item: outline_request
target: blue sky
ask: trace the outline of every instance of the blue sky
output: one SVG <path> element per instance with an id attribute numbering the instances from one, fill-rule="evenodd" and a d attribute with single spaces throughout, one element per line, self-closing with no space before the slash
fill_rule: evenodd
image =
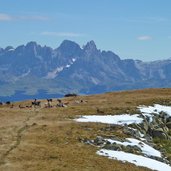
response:
<path id="1" fill-rule="evenodd" d="M 171 58 L 171 14 L 170 10 L 171 6 L 171 0 L 17 0 L 13 1 L 9 0 L 0 0 L 0 47 L 5 47 L 9 45 L 16 47 L 21 44 L 25 44 L 30 41 L 36 41 L 40 44 L 50 46 L 54 48 L 58 47 L 63 40 L 67 39 L 75 41 L 81 46 L 93 39 L 99 49 L 107 50 L 111 50 L 120 56 L 122 59 L 127 58 L 139 59 L 145 61 Z"/>

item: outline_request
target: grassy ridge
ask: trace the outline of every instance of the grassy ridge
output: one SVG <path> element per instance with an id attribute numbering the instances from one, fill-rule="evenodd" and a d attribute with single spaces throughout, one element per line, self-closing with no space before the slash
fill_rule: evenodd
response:
<path id="1" fill-rule="evenodd" d="M 0 107 L 0 118 L 1 122 L 0 129 L 0 170 L 4 171 L 8 170 L 17 171 L 25 170 L 30 171 L 40 170 L 45 171 L 68 171 L 72 170 L 77 171 L 100 171 L 104 170 L 113 171 L 124 171 L 128 170 L 139 171 L 146 171 L 150 169 L 140 167 L 136 167 L 135 165 L 107 159 L 107 158 L 96 155 L 96 147 L 84 144 L 80 140 L 85 138 L 92 139 L 99 135 L 111 136 L 114 135 L 125 137 L 126 135 L 124 134 L 119 126 L 115 128 L 110 132 L 103 129 L 103 128 L 109 126 L 104 124 L 86 123 L 77 123 L 71 120 L 79 115 L 102 114 L 112 114 L 112 115 L 124 113 L 136 113 L 138 112 L 136 108 L 139 105 L 151 105 L 155 103 L 170 105 L 171 99 L 171 89 L 148 89 L 144 90 L 108 93 L 100 95 L 71 97 L 62 99 L 63 102 L 69 102 L 68 108 L 44 108 L 45 100 L 42 100 L 42 108 L 18 108 L 19 104 L 23 106 L 30 105 L 30 101 L 19 102 L 15 103 L 13 109 L 8 106 L 4 106 Z M 162 141 L 163 147 L 167 150 L 169 143 Z M 55 106 L 57 102 L 54 100 L 52 104 Z M 168 150 L 168 155 L 170 154 L 170 150 Z"/>

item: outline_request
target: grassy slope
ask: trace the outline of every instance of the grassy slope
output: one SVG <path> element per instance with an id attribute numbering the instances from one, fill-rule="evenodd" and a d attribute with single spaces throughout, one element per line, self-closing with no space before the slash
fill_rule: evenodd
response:
<path id="1" fill-rule="evenodd" d="M 28 101 L 14 104 L 14 109 L 6 106 L 0 108 L 0 171 L 21 171 L 25 170 L 30 171 L 40 170 L 45 171 L 71 171 L 69 170 L 78 171 L 98 171 L 105 170 L 124 171 L 129 170 L 140 171 L 144 171 L 149 169 L 134 166 L 134 165 L 113 160 L 108 159 L 104 157 L 96 155 L 96 147 L 84 144 L 79 141 L 79 139 L 86 138 L 94 138 L 98 135 L 112 135 L 125 136 L 122 132 L 121 128 L 119 127 L 114 128 L 113 132 L 108 132 L 101 129 L 107 126 L 103 124 L 87 123 L 76 123 L 70 119 L 74 118 L 79 115 L 97 114 L 97 111 L 103 115 L 103 113 L 107 114 L 136 113 L 136 106 L 142 104 L 149 105 L 155 103 L 169 104 L 171 100 L 171 89 L 145 89 L 147 90 L 130 91 L 124 92 L 108 93 L 101 95 L 88 96 L 72 98 L 66 98 L 62 100 L 70 103 L 67 108 L 53 108 L 49 109 L 45 108 L 29 109 L 26 108 L 22 109 L 17 108 L 19 104 L 25 105 L 31 103 Z M 88 101 L 85 103 L 76 104 L 74 100 L 82 100 L 80 99 Z M 55 100 L 54 105 L 57 104 Z"/>

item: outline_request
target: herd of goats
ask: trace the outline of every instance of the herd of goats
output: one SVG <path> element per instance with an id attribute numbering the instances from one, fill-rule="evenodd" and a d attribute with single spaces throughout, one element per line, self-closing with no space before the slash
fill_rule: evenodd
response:
<path id="1" fill-rule="evenodd" d="M 24 106 L 20 104 L 19 105 L 18 107 L 21 109 L 22 108 L 28 108 L 37 107 L 41 107 L 41 101 L 39 101 L 36 99 L 35 98 L 33 102 L 32 100 L 30 105 L 26 105 Z M 55 107 L 67 107 L 69 103 L 70 102 L 64 102 L 60 99 L 57 99 L 57 103 L 56 105 L 55 103 Z M 50 108 L 54 107 L 52 104 L 53 100 L 54 99 L 46 99 L 47 101 L 48 102 L 44 103 L 43 104 L 45 108 Z M 0 102 L 0 106 L 5 106 L 3 105 L 10 106 L 10 108 L 13 108 L 14 107 L 13 103 L 12 103 L 9 101 L 8 101 L 4 103 L 2 102 Z M 74 94 L 68 94 L 66 95 L 64 96 L 66 97 L 77 96 Z M 82 100 L 78 101 L 78 100 L 74 102 L 76 103 L 80 103 L 87 102 Z"/>
<path id="2" fill-rule="evenodd" d="M 19 105 L 18 107 L 21 108 L 28 108 L 37 107 L 41 107 L 41 101 L 39 101 L 36 99 L 33 100 L 35 101 L 32 101 L 30 105 L 26 105 L 24 106 L 20 104 Z M 61 101 L 63 100 L 58 99 L 57 100 L 58 104 L 57 102 L 56 107 L 68 107 L 66 106 L 70 103 L 69 102 L 65 102 L 65 103 Z M 47 103 L 44 103 L 44 107 L 46 108 L 50 108 L 53 107 L 52 104 L 53 99 L 47 99 Z M 13 109 L 14 105 L 12 102 L 8 101 L 4 103 L 2 102 L 0 102 L 0 106 L 10 106 L 11 109 L 12 107 Z"/>
<path id="3" fill-rule="evenodd" d="M 62 102 L 62 100 L 61 99 L 57 99 L 58 104 L 57 102 L 56 107 L 68 107 L 66 106 L 70 103 L 68 102 L 64 102 L 66 103 Z M 47 99 L 47 103 L 43 104 L 45 105 L 45 108 L 49 108 L 53 107 L 52 104 L 53 99 Z M 37 99 L 35 99 L 35 100 L 31 102 L 31 106 L 29 107 L 35 106 L 33 107 L 40 106 L 41 106 L 41 101 L 37 101 Z"/>

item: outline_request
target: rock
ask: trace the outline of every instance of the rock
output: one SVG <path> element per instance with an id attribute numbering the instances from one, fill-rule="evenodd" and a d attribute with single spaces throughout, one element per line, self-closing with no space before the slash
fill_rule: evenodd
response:
<path id="1" fill-rule="evenodd" d="M 149 123 L 151 119 L 151 117 L 147 116 L 146 117 L 146 121 Z"/>
<path id="2" fill-rule="evenodd" d="M 163 158 L 155 156 L 150 156 L 150 158 L 158 161 L 166 163 L 165 162 L 165 160 Z"/>
<path id="3" fill-rule="evenodd" d="M 142 129 L 145 130 L 147 132 L 149 128 L 149 123 L 147 117 L 143 115 L 140 116 L 143 118 L 143 122 L 138 125 L 141 127 L 141 131 Z"/>
<path id="4" fill-rule="evenodd" d="M 166 122 L 171 122 L 171 116 L 167 118 Z"/>
<path id="5" fill-rule="evenodd" d="M 97 145 L 103 145 L 106 141 L 102 138 L 104 137 L 99 136 L 98 135 L 94 141 L 94 144 Z"/>
<path id="6" fill-rule="evenodd" d="M 171 122 L 167 122 L 166 124 L 167 128 L 171 129 Z"/>
<path id="7" fill-rule="evenodd" d="M 169 132 L 169 128 L 167 126 L 167 125 L 163 127 L 163 131 L 167 133 Z"/>
<path id="8" fill-rule="evenodd" d="M 159 117 L 163 119 L 167 119 L 168 115 L 166 112 L 161 111 L 159 114 Z"/>
<path id="9" fill-rule="evenodd" d="M 106 145 L 110 145 L 112 143 L 108 141 L 107 140 Z"/>
<path id="10" fill-rule="evenodd" d="M 132 128 L 130 128 L 126 126 L 124 126 L 123 130 L 123 134 L 124 133 L 128 135 L 130 135 L 134 137 L 139 138 L 140 136 L 139 131 L 136 130 Z"/>
<path id="11" fill-rule="evenodd" d="M 159 138 L 164 139 L 168 139 L 168 137 L 167 133 L 164 132 L 162 128 L 157 128 L 159 129 L 154 129 L 152 130 L 152 134 L 153 138 Z"/>
<path id="12" fill-rule="evenodd" d="M 162 118 L 156 118 L 156 126 L 160 128 L 163 128 L 165 126 L 166 120 L 167 119 L 163 120 Z"/>
<path id="13" fill-rule="evenodd" d="M 122 145 L 121 145 L 114 143 L 113 144 L 109 144 L 104 146 L 103 148 L 110 150 L 121 151 L 122 151 Z"/>
<path id="14" fill-rule="evenodd" d="M 152 137 L 148 134 L 144 136 L 146 137 L 143 138 L 145 138 L 147 142 L 146 143 L 149 142 L 150 143 L 154 142 L 153 141 Z"/>
<path id="15" fill-rule="evenodd" d="M 125 152 L 134 153 L 132 154 L 137 153 L 141 153 L 142 151 L 138 146 L 134 145 L 135 146 L 128 145 L 123 148 L 123 149 Z"/>
<path id="16" fill-rule="evenodd" d="M 141 148 L 139 148 L 139 147 L 135 145 L 131 147 L 136 151 L 141 152 L 142 152 Z"/>

